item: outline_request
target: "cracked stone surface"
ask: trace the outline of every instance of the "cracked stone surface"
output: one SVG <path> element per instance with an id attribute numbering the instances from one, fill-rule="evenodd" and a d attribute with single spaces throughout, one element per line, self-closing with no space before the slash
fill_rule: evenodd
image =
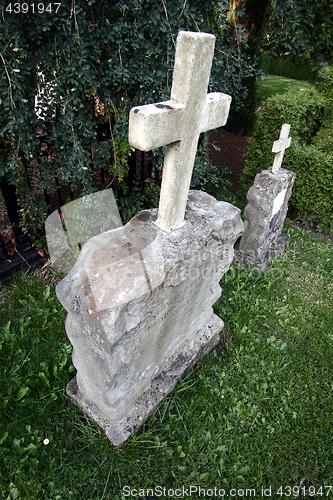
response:
<path id="1" fill-rule="evenodd" d="M 256 175 L 254 182 L 247 195 L 248 203 L 244 211 L 244 233 L 235 247 L 235 255 L 233 263 L 239 267 L 244 269 L 250 266 L 260 272 L 264 271 L 270 263 L 273 260 L 284 252 L 289 240 L 289 235 L 282 233 L 283 224 L 287 215 L 288 205 L 288 201 L 292 193 L 292 189 L 296 176 L 294 172 L 281 168 L 277 173 L 273 174 L 271 167 Z"/>

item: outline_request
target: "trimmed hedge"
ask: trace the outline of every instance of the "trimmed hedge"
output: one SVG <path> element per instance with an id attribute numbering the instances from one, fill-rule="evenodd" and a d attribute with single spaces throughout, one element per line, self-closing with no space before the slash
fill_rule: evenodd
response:
<path id="1" fill-rule="evenodd" d="M 318 132 L 312 142 L 314 144 L 323 151 L 328 152 L 333 152 L 333 65 L 324 65 L 319 71 L 317 76 L 316 85 L 317 90 L 327 99 L 327 104 L 325 108 L 325 117 L 322 128 Z"/>
<path id="2" fill-rule="evenodd" d="M 300 216 L 308 221 L 314 222 L 318 228 L 333 234 L 333 154 L 324 152 L 316 148 L 316 146 L 303 146 L 295 141 L 289 155 L 289 159 L 288 163 L 285 167 L 296 172 L 296 178 L 292 196 L 289 203 L 291 207 L 295 209 Z"/>
<path id="3" fill-rule="evenodd" d="M 278 139 L 282 124 L 287 123 L 291 123 L 291 130 L 290 134 L 294 140 L 298 140 L 301 143 L 310 144 L 313 138 L 320 128 L 324 116 L 324 112 L 326 101 L 312 86 L 310 88 L 298 91 L 290 90 L 282 95 L 278 95 L 268 98 L 257 120 L 253 137 L 249 139 L 249 146 L 247 150 L 247 158 L 242 178 L 242 183 L 243 189 L 247 190 L 250 186 L 255 175 L 265 168 L 269 167 L 273 163 L 274 155 L 271 151 L 273 142 Z M 289 156 L 289 150 L 286 150 L 284 158 L 284 164 L 285 166 Z"/>
<path id="4" fill-rule="evenodd" d="M 333 98 L 333 66 L 331 65 L 324 65 L 318 72 L 316 80 L 316 87 L 320 93 L 322 93 L 325 97 L 330 98 L 328 99 Z"/>
<path id="5" fill-rule="evenodd" d="M 265 53 L 261 60 L 260 67 L 264 72 L 273 75 L 284 76 L 282 77 L 300 80 L 308 81 L 311 83 L 315 83 L 318 69 L 309 58 L 301 57 L 296 58 L 292 57 L 274 57 Z"/>
<path id="6" fill-rule="evenodd" d="M 324 152 L 333 153 L 333 119 L 332 119 L 328 121 L 325 121 L 324 126 L 319 130 L 314 139 L 312 143 L 319 149 Z"/>
<path id="7" fill-rule="evenodd" d="M 290 205 L 301 218 L 314 222 L 321 229 L 333 233 L 333 154 L 327 151 L 322 150 L 312 144 L 325 119 L 328 100 L 314 88 L 297 91 L 289 91 L 282 95 L 277 95 L 266 100 L 264 107 L 259 116 L 253 136 L 249 141 L 249 146 L 247 150 L 247 158 L 241 179 L 239 191 L 244 196 L 250 187 L 256 174 L 273 164 L 274 155 L 271 151 L 273 142 L 278 139 L 282 124 L 290 123 L 292 140 L 291 147 L 286 150 L 283 162 L 283 167 L 295 172 L 297 176 L 290 201 Z"/>

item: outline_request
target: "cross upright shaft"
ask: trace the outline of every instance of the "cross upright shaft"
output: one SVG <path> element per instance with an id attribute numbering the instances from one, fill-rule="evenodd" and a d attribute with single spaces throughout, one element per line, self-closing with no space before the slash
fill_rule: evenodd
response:
<path id="1" fill-rule="evenodd" d="M 180 32 L 177 39 L 174 70 L 170 101 L 133 108 L 130 113 L 129 132 L 129 143 L 138 149 L 148 151 L 166 144 L 158 217 L 156 223 L 163 231 L 170 231 L 184 226 L 184 217 L 194 162 L 200 133 L 222 126 L 226 123 L 232 97 L 221 93 L 207 93 L 216 36 L 204 33 Z"/>
<path id="2" fill-rule="evenodd" d="M 280 136 L 278 140 L 273 143 L 272 152 L 276 153 L 273 164 L 272 169 L 272 173 L 277 174 L 281 167 L 284 154 L 286 148 L 290 147 L 292 137 L 289 137 L 290 128 L 290 124 L 283 124 L 281 128 Z"/>

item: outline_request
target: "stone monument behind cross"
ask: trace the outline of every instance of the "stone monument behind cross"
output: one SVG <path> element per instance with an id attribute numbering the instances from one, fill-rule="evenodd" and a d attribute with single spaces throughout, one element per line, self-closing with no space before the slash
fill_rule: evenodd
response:
<path id="1" fill-rule="evenodd" d="M 166 155 L 159 214 L 157 209 L 145 210 L 139 213 L 124 226 L 95 236 L 85 243 L 72 270 L 56 287 L 57 296 L 68 313 L 66 321 L 66 332 L 73 346 L 73 364 L 77 370 L 76 377 L 67 385 L 67 395 L 103 429 L 113 445 L 120 446 L 152 415 L 163 398 L 171 392 L 179 379 L 203 355 L 219 344 L 223 322 L 214 312 L 212 306 L 221 295 L 220 280 L 232 264 L 235 243 L 244 229 L 239 209 L 228 203 L 216 201 L 213 197 L 201 191 L 188 191 L 199 133 L 225 123 L 231 98 L 222 94 L 206 94 L 214 42 L 213 35 L 181 32 L 178 38 L 172 96 L 172 101 L 135 108 L 131 111 L 130 140 L 132 144 L 145 150 L 169 143 Z"/>
<path id="2" fill-rule="evenodd" d="M 173 78 L 171 93 L 171 100 L 161 103 L 136 107 L 131 110 L 129 121 L 129 144 L 142 151 L 148 151 L 166 145 L 158 217 L 156 223 L 158 227 L 165 231 L 169 231 L 183 226 L 185 211 L 198 142 L 200 133 L 225 125 L 229 112 L 231 100 L 231 96 L 221 93 L 207 93 L 215 43 L 215 36 L 210 34 L 186 32 L 182 31 L 178 33 Z"/>
<path id="3" fill-rule="evenodd" d="M 272 152 L 276 153 L 273 166 L 256 175 L 253 185 L 248 192 L 247 197 L 248 203 L 244 211 L 245 229 L 241 238 L 236 244 L 235 249 L 234 264 L 243 269 L 249 266 L 260 272 L 264 271 L 271 261 L 282 254 L 285 250 L 290 238 L 289 234 L 281 234 L 288 208 L 288 201 L 292 193 L 292 189 L 296 176 L 294 172 L 281 168 L 284 153 L 291 143 L 291 136 L 289 138 L 290 124 L 283 124 L 281 130 L 279 139 L 273 143 Z"/>

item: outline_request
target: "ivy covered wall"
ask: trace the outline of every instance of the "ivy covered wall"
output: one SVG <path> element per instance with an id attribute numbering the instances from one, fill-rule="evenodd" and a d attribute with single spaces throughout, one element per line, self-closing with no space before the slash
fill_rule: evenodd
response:
<path id="1" fill-rule="evenodd" d="M 73 192 L 77 190 L 86 195 L 94 189 L 93 172 L 94 165 L 105 168 L 111 175 L 118 187 L 127 182 L 127 160 L 132 150 L 127 143 L 128 113 L 132 106 L 169 99 L 176 39 L 179 30 L 212 32 L 217 37 L 215 54 L 209 90 L 232 94 L 235 111 L 241 107 L 247 96 L 246 81 L 255 74 L 255 62 L 244 49 L 247 43 L 241 27 L 231 30 L 230 1 L 215 2 L 210 0 L 119 0 L 71 0 L 60 4 L 45 2 L 44 12 L 33 11 L 29 2 L 27 13 L 8 2 L 2 4 L 0 27 L 1 48 L 0 95 L 0 177 L 4 176 L 18 188 L 24 226 L 41 227 L 47 215 L 47 207 L 42 192 L 54 186 L 56 177 L 67 182 Z M 152 160 L 161 167 L 161 155 L 155 153 Z M 108 141 L 102 141 L 103 130 L 108 132 Z"/>

